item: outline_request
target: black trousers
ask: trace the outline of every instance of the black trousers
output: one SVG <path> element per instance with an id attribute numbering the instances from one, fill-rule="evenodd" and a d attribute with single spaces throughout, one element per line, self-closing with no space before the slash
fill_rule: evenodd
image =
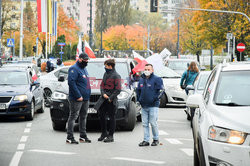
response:
<path id="1" fill-rule="evenodd" d="M 104 102 L 99 110 L 99 114 L 100 120 L 101 130 L 102 134 L 108 134 L 109 136 L 113 136 L 114 132 L 115 132 L 116 124 L 115 116 L 116 112 L 116 107 L 113 103 L 112 101 L 111 103 L 106 100 L 105 102 L 104 100 Z M 107 119 L 109 119 L 109 126 L 107 126 Z"/>

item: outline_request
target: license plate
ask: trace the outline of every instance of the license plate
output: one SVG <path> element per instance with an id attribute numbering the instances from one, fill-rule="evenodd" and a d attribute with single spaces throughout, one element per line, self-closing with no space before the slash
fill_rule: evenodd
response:
<path id="1" fill-rule="evenodd" d="M 93 108 L 88 108 L 88 113 L 91 114 L 96 114 L 97 112 L 98 111 Z"/>
<path id="2" fill-rule="evenodd" d="M 0 110 L 5 110 L 6 109 L 6 105 L 4 104 L 0 104 Z"/>

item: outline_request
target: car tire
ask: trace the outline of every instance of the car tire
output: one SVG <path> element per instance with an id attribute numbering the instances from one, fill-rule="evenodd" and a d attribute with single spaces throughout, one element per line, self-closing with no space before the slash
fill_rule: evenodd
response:
<path id="1" fill-rule="evenodd" d="M 34 117 L 35 107 L 34 101 L 32 101 L 31 104 L 31 109 L 29 115 L 27 115 L 26 114 L 25 119 L 29 121 L 33 120 Z"/>
<path id="2" fill-rule="evenodd" d="M 65 131 L 66 127 L 66 122 L 56 122 L 52 121 L 52 126 L 54 130 L 59 131 Z"/>
<path id="3" fill-rule="evenodd" d="M 134 102 L 132 101 L 131 100 L 129 107 L 127 119 L 127 123 L 125 124 L 124 129 L 128 131 L 132 131 L 134 129 L 136 122 L 136 106 Z"/>
<path id="4" fill-rule="evenodd" d="M 196 147 L 194 142 L 194 150 L 193 161 L 193 165 L 195 166 L 199 166 L 200 164 L 199 165 L 199 160 Z"/>
<path id="5" fill-rule="evenodd" d="M 45 88 L 44 91 L 43 95 L 44 97 L 45 103 L 45 107 L 49 107 L 50 106 L 49 99 L 51 98 L 52 92 L 49 88 Z"/>
<path id="6" fill-rule="evenodd" d="M 161 97 L 160 102 L 160 106 L 158 107 L 162 108 L 165 108 L 167 103 L 167 98 L 166 94 L 163 94 Z"/>
<path id="7" fill-rule="evenodd" d="M 36 113 L 44 113 L 45 107 L 45 99 L 42 99 L 42 104 L 40 109 L 36 111 L 38 112 Z"/>

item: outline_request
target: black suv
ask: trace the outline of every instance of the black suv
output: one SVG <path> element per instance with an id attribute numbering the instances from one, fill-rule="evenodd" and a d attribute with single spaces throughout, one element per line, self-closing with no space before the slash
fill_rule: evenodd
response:
<path id="1" fill-rule="evenodd" d="M 115 69 L 121 76 L 123 82 L 122 85 L 122 90 L 118 97 L 118 102 L 119 104 L 116 116 L 117 125 L 123 129 L 132 131 L 135 128 L 136 120 L 141 121 L 141 107 L 136 98 L 136 94 L 135 87 L 138 85 L 134 78 L 134 75 L 131 74 L 136 62 L 134 60 L 130 59 L 116 58 L 116 64 Z M 65 130 L 66 125 L 69 115 L 68 88 L 68 81 L 65 81 L 65 76 L 59 76 L 58 81 L 62 82 L 57 88 L 52 95 L 50 108 L 50 112 L 52 124 L 54 130 Z M 88 111 L 88 121 L 96 121 L 98 123 L 99 119 L 96 109 L 92 109 L 101 95 L 100 90 L 100 85 L 105 71 L 104 68 L 104 64 L 105 58 L 98 58 L 96 59 L 91 59 L 88 64 L 87 68 L 90 78 L 91 92 L 90 103 Z"/>

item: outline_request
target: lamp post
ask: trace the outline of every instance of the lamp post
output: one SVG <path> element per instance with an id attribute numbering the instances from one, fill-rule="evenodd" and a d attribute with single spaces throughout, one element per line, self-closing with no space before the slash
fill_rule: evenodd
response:
<path id="1" fill-rule="evenodd" d="M 21 21 L 20 25 L 21 23 L 20 28 L 20 43 L 19 54 L 19 58 L 22 59 L 23 57 L 23 0 L 21 0 L 21 18 L 20 23 Z"/>

